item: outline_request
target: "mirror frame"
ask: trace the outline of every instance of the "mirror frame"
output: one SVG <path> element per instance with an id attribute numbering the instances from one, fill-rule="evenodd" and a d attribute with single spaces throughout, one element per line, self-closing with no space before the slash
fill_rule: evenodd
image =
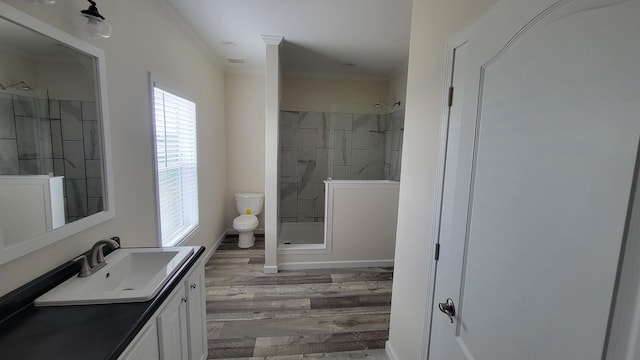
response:
<path id="1" fill-rule="evenodd" d="M 106 79 L 106 71 L 104 51 L 46 23 L 3 2 L 0 2 L 0 18 L 31 30 L 62 43 L 71 48 L 95 59 L 96 79 L 96 99 L 102 137 L 101 142 L 103 173 L 103 188 L 104 194 L 103 211 L 90 215 L 28 240 L 7 247 L 0 237 L 0 265 L 8 262 L 49 245 L 111 219 L 115 216 L 113 188 L 113 177 L 111 163 L 111 148 Z"/>

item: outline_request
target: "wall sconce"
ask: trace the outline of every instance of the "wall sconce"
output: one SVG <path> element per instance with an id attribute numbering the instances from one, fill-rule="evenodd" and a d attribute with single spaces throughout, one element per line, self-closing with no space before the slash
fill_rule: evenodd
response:
<path id="1" fill-rule="evenodd" d="M 94 38 L 102 37 L 107 38 L 111 37 L 112 28 L 110 24 L 106 22 L 104 17 L 99 12 L 96 5 L 96 2 L 91 0 L 87 0 L 90 4 L 88 9 L 80 11 L 75 17 L 76 26 L 82 31 L 84 31 Z"/>

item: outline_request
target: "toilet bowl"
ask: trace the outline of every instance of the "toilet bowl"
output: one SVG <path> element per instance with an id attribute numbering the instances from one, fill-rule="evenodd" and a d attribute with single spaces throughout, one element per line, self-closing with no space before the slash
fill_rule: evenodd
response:
<path id="1" fill-rule="evenodd" d="M 253 246 L 255 242 L 254 230 L 258 227 L 259 222 L 257 217 L 254 215 L 240 215 L 234 219 L 233 224 L 233 228 L 238 231 L 239 237 L 238 243 L 238 247 L 243 248 L 249 248 Z"/>
<path id="2" fill-rule="evenodd" d="M 235 193 L 235 199 L 237 211 L 240 215 L 233 220 L 233 228 L 239 233 L 238 247 L 243 248 L 251 248 L 255 242 L 254 230 L 259 226 L 259 221 L 256 215 L 260 214 L 262 210 L 264 201 L 264 195 L 260 193 Z"/>

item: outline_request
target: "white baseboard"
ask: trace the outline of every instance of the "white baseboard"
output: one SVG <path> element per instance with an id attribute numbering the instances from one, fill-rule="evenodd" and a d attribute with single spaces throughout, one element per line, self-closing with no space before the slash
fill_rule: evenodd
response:
<path id="1" fill-rule="evenodd" d="M 213 255 L 221 243 L 227 235 L 229 230 L 225 230 L 222 234 L 215 242 L 211 248 L 206 250 L 203 258 L 205 263 L 209 261 L 209 260 Z"/>
<path id="2" fill-rule="evenodd" d="M 267 274 L 277 274 L 278 272 L 278 266 L 269 266 L 265 265 L 264 268 L 264 273 Z"/>
<path id="3" fill-rule="evenodd" d="M 389 341 L 386 341 L 385 345 L 385 349 L 386 353 L 389 358 L 389 360 L 397 360 L 399 359 L 395 353 Z"/>
<path id="4" fill-rule="evenodd" d="M 390 267 L 394 266 L 394 259 L 389 260 L 364 260 L 342 261 L 324 261 L 302 262 L 279 263 L 277 268 L 284 270 L 296 270 L 313 269 L 336 268 L 372 267 Z"/>
<path id="5" fill-rule="evenodd" d="M 232 228 L 226 230 L 226 234 L 229 235 L 237 235 L 238 233 L 238 231 Z M 264 235 L 265 231 L 264 228 L 257 228 L 254 232 L 254 234 L 263 235 Z"/>

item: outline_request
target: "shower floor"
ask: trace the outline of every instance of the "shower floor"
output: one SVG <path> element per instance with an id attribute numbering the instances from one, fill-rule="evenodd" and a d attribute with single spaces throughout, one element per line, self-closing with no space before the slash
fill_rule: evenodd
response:
<path id="1" fill-rule="evenodd" d="M 286 222 L 281 224 L 280 235 L 278 241 L 278 245 L 318 244 L 324 244 L 324 222 Z"/>

